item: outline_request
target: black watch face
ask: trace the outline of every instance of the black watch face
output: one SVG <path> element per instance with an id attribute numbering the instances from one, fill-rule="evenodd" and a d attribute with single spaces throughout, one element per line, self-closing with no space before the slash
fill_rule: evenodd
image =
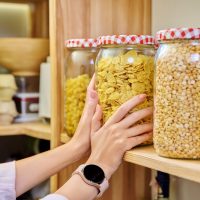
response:
<path id="1" fill-rule="evenodd" d="M 86 179 L 95 183 L 100 184 L 102 183 L 105 177 L 105 175 L 102 169 L 96 165 L 88 165 L 84 168 L 83 172 Z"/>

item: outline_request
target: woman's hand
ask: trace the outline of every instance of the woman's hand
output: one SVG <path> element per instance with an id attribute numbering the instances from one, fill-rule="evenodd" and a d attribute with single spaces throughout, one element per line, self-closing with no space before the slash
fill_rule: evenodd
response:
<path id="1" fill-rule="evenodd" d="M 152 114 L 152 108 L 148 108 L 128 114 L 130 110 L 145 100 L 146 95 L 142 94 L 131 99 L 122 105 L 106 123 L 101 129 L 101 124 L 102 112 L 99 105 L 97 105 L 95 114 L 92 121 L 91 140 L 91 155 L 87 163 L 93 164 L 97 164 L 103 168 L 107 178 L 109 179 L 119 166 L 122 160 L 124 153 L 134 147 L 144 142 L 152 137 L 152 131 L 153 127 L 152 123 L 145 124 L 139 125 L 135 125 L 138 121 Z"/>
<path id="2" fill-rule="evenodd" d="M 71 145 L 76 148 L 78 158 L 76 159 L 79 159 L 87 153 L 89 153 L 90 147 L 91 141 L 90 143 L 91 127 L 92 119 L 94 115 L 98 101 L 98 96 L 96 91 L 95 90 L 95 75 L 94 75 L 87 89 L 86 101 L 84 109 L 79 123 L 75 133 L 73 137 L 70 142 Z"/>

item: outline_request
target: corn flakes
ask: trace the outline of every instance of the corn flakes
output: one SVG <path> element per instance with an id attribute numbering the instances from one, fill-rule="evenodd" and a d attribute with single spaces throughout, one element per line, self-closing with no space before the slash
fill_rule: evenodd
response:
<path id="1" fill-rule="evenodd" d="M 72 137 L 75 132 L 82 114 L 85 102 L 87 86 L 88 86 L 90 80 L 89 75 L 85 74 L 78 76 L 75 78 L 71 78 L 66 80 L 65 83 L 65 100 L 64 107 L 65 113 L 64 111 L 65 117 L 64 125 L 68 135 Z"/>
<path id="2" fill-rule="evenodd" d="M 147 98 L 145 102 L 133 109 L 130 113 L 135 111 L 141 109 L 151 106 L 153 106 L 153 75 L 154 61 L 154 57 L 145 55 L 141 55 L 134 50 L 127 51 L 125 54 L 113 57 L 104 57 L 99 60 L 96 65 L 97 77 L 97 89 L 99 97 L 100 104 L 103 110 L 103 122 L 105 123 L 109 118 L 120 106 L 122 104 L 134 96 L 143 93 L 147 94 Z M 142 120 L 138 123 L 146 123 L 153 120 L 149 118 Z"/>

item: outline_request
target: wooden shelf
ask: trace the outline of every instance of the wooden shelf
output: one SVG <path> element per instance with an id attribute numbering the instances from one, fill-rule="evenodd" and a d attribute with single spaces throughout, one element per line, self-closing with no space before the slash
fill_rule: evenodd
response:
<path id="1" fill-rule="evenodd" d="M 25 135 L 41 139 L 50 140 L 51 138 L 51 129 L 49 124 L 44 124 L 41 122 L 33 122 L 31 123 L 25 123 L 13 124 L 5 126 L 0 126 L 0 136 L 17 135 Z"/>
<path id="2" fill-rule="evenodd" d="M 138 147 L 133 150 L 127 151 L 124 158 L 125 161 L 143 166 L 149 168 L 161 171 L 186 179 L 200 183 L 200 176 L 197 176 L 197 174 L 200 174 L 200 160 L 190 160 L 172 159 L 161 157 L 157 155 L 153 147 L 154 146 L 147 146 L 143 147 Z M 61 136 L 61 142 L 63 143 L 67 143 L 71 138 L 64 133 L 62 133 Z"/>
<path id="3" fill-rule="evenodd" d="M 62 133 L 61 136 L 61 141 L 62 143 L 66 143 L 70 141 L 71 138 L 65 133 Z"/>
<path id="4" fill-rule="evenodd" d="M 128 151 L 125 155 L 124 160 L 128 162 L 144 166 L 153 169 L 165 172 L 176 176 L 194 181 L 200 183 L 200 160 L 189 160 L 171 159 L 158 156 L 152 146 L 147 146 L 143 147 L 138 147 L 133 150 Z"/>

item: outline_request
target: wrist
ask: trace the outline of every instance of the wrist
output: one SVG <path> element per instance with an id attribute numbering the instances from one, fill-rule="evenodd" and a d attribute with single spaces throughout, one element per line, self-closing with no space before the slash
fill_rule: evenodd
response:
<path id="1" fill-rule="evenodd" d="M 77 161 L 84 157 L 84 155 L 85 157 L 87 153 L 85 149 L 83 144 L 81 144 L 83 143 L 79 141 L 72 138 L 68 143 L 68 145 L 70 149 L 70 153 L 72 153 L 75 160 L 76 161 Z"/>
<path id="2" fill-rule="evenodd" d="M 102 195 L 109 186 L 109 183 L 102 168 L 101 167 L 94 164 L 82 164 L 73 172 L 72 176 L 75 175 L 79 175 L 84 182 L 88 185 L 93 187 L 96 188 L 97 194 L 97 198 L 101 197 Z"/>
<path id="3" fill-rule="evenodd" d="M 82 156 L 81 147 L 78 143 L 74 142 L 72 140 L 68 142 L 69 143 L 64 144 L 65 149 L 65 153 L 68 154 L 70 154 L 71 159 L 71 163 L 78 161 Z"/>

